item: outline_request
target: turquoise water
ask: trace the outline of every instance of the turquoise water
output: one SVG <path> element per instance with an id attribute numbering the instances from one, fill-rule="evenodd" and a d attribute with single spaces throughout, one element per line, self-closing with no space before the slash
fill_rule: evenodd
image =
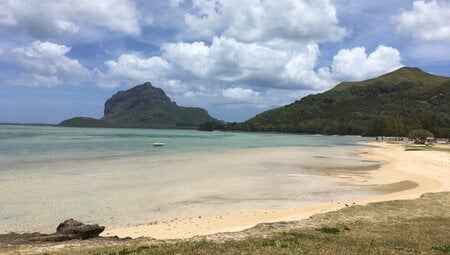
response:
<path id="1" fill-rule="evenodd" d="M 0 125 L 0 160 L 36 161 L 58 159 L 69 159 L 123 156 L 136 156 L 176 152 L 220 151 L 224 150 L 245 148 L 302 146 L 307 147 L 321 147 L 354 145 L 358 142 L 367 139 L 358 137 L 302 135 L 255 133 L 223 132 L 204 132 L 188 130 L 125 129 L 79 128 L 69 128 L 38 126 L 18 126 Z M 153 147 L 152 143 L 165 143 L 165 147 Z"/>

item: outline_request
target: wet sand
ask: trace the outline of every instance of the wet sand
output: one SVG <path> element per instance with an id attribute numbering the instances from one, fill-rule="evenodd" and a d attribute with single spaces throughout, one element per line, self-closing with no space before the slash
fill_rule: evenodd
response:
<path id="1" fill-rule="evenodd" d="M 239 231 L 249 228 L 259 223 L 299 220 L 307 218 L 315 214 L 337 210 L 347 206 L 356 205 L 363 205 L 373 202 L 392 200 L 417 198 L 428 192 L 450 191 L 450 154 L 445 152 L 431 151 L 405 151 L 403 144 L 375 143 L 369 143 L 375 147 L 358 149 L 353 156 L 368 164 L 351 166 L 348 162 L 343 164 L 337 158 L 333 165 L 322 164 L 319 169 L 317 164 L 309 165 L 316 171 L 322 171 L 321 177 L 344 187 L 354 187 L 358 189 L 362 188 L 373 191 L 364 196 L 350 199 L 336 199 L 318 203 L 310 202 L 294 208 L 280 209 L 243 209 L 203 214 L 196 216 L 183 217 L 183 212 L 179 212 L 181 216 L 167 220 L 157 221 L 146 224 L 105 230 L 105 236 L 134 237 L 139 237 L 143 236 L 161 239 L 187 238 L 199 235 L 205 235 L 222 232 Z M 280 160 L 293 164 L 295 163 L 295 150 L 286 155 L 287 151 L 279 151 Z M 310 174 L 307 172 L 298 174 L 288 174 L 290 178 L 296 178 L 303 179 Z M 327 159 L 327 155 L 320 154 L 316 157 Z M 308 169 L 308 161 L 302 165 Z M 287 159 L 293 159 L 292 163 Z M 271 159 L 276 161 L 276 157 Z"/>

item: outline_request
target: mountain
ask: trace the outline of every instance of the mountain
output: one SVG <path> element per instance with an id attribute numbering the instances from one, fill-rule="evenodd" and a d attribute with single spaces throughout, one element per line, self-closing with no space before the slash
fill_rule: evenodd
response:
<path id="1" fill-rule="evenodd" d="M 195 129 L 201 124 L 207 122 L 219 122 L 209 115 L 207 111 L 201 108 L 185 107 L 179 106 L 168 97 L 162 89 L 154 87 L 150 82 L 135 86 L 128 90 L 118 92 L 106 101 L 104 111 L 104 116 L 99 120 L 91 118 L 83 118 L 79 117 L 64 121 L 59 126 L 95 127 L 99 126 L 110 127 L 151 128 L 172 128 Z"/>
<path id="2" fill-rule="evenodd" d="M 404 67 L 376 78 L 360 82 L 344 82 L 323 93 L 307 96 L 289 105 L 264 112 L 245 122 L 230 128 L 251 131 L 271 131 L 328 134 L 381 135 L 390 135 L 395 136 L 406 135 L 411 129 L 428 129 L 437 135 L 448 134 L 450 126 L 450 78 L 432 75 L 417 68 Z"/>

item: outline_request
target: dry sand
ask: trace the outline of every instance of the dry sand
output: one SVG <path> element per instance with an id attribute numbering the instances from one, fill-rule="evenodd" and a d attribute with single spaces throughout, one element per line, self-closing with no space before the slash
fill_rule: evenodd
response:
<path id="1" fill-rule="evenodd" d="M 327 168 L 329 178 L 344 185 L 365 186 L 370 189 L 377 191 L 377 195 L 356 199 L 312 204 L 298 208 L 282 210 L 241 210 L 193 217 L 177 218 L 160 222 L 153 222 L 148 224 L 108 230 L 104 235 L 124 237 L 128 236 L 133 238 L 142 236 L 163 239 L 187 238 L 199 235 L 205 235 L 222 232 L 240 231 L 254 226 L 259 223 L 298 220 L 307 218 L 315 214 L 337 210 L 354 204 L 363 205 L 373 202 L 402 199 L 411 199 L 420 197 L 423 193 L 432 192 L 450 191 L 450 153 L 435 151 L 405 151 L 403 144 L 378 143 L 369 143 L 375 147 L 359 149 L 355 156 L 362 157 L 369 162 L 385 162 L 377 170 L 368 171 L 363 175 L 354 174 L 359 171 L 345 171 L 345 169 Z"/>

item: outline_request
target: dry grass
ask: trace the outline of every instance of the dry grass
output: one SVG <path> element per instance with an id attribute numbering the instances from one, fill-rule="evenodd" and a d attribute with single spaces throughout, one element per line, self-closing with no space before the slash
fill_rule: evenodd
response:
<path id="1" fill-rule="evenodd" d="M 222 255 L 233 254 L 446 254 L 450 253 L 450 192 L 427 194 L 418 199 L 413 200 L 393 201 L 374 203 L 364 206 L 353 206 L 334 212 L 317 215 L 307 220 L 296 222 L 285 222 L 269 224 L 261 224 L 254 228 L 241 232 L 215 235 L 187 240 L 169 241 L 163 242 L 150 239 L 120 240 L 98 240 L 78 241 L 67 244 L 62 248 L 56 244 L 11 246 L 0 246 L 0 253 L 13 254 L 23 253 L 34 254 L 40 252 L 44 254 L 80 255 L 84 254 L 99 255 L 154 254 L 218 254 Z"/>
<path id="2" fill-rule="evenodd" d="M 325 228 L 334 230 L 330 232 L 319 229 L 300 229 L 277 233 L 269 237 L 250 237 L 243 240 L 235 241 L 217 242 L 204 240 L 196 241 L 183 241 L 169 244 L 151 245 L 140 244 L 136 246 L 108 248 L 104 247 L 76 251 L 72 249 L 55 253 L 56 254 L 81 254 L 104 255 L 149 254 L 213 254 L 221 255 L 228 254 L 418 254 L 442 254 L 448 252 L 450 245 L 450 218 L 417 218 L 410 220 L 406 220 L 393 224 L 386 224 L 380 223 L 374 224 L 358 222 L 343 226 L 339 225 Z"/>

